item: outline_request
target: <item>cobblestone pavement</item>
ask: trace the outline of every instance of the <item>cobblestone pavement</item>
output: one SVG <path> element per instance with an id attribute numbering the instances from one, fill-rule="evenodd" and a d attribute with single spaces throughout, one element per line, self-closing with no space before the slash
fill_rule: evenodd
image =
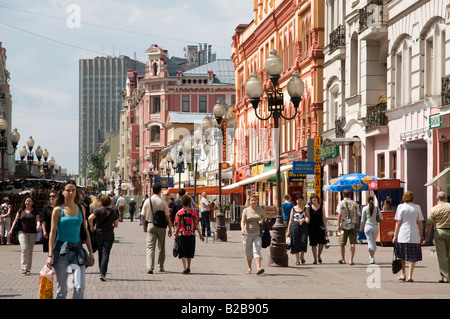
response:
<path id="1" fill-rule="evenodd" d="M 416 263 L 413 283 L 399 282 L 391 271 L 392 247 L 386 246 L 378 246 L 376 254 L 376 265 L 368 266 L 369 256 L 365 242 L 356 246 L 355 265 L 341 265 L 336 262 L 340 259 L 337 237 L 330 237 L 332 246 L 322 253 L 323 264 L 314 265 L 309 246 L 305 265 L 295 265 L 295 257 L 289 253 L 289 267 L 272 267 L 267 264 L 269 249 L 263 249 L 263 264 L 265 271 L 263 275 L 246 274 L 246 265 L 240 231 L 228 231 L 228 242 L 215 241 L 211 238 L 206 242 L 200 242 L 197 237 L 196 254 L 191 266 L 192 274 L 182 275 L 182 262 L 171 255 L 172 238 L 166 240 L 166 260 L 164 273 L 146 274 L 146 250 L 145 245 L 146 235 L 137 221 L 124 220 L 115 231 L 116 239 L 112 249 L 106 283 L 99 280 L 98 263 L 96 258 L 96 265 L 87 269 L 85 299 L 186 299 L 195 301 L 208 299 L 231 300 L 251 299 L 255 300 L 316 299 L 340 299 L 347 298 L 365 300 L 376 299 L 447 299 L 450 295 L 450 285 L 437 283 L 440 278 L 437 261 L 433 246 L 423 247 L 423 261 Z M 32 273 L 28 276 L 22 275 L 20 269 L 20 245 L 0 246 L 0 299 L 37 299 L 38 293 L 39 272 L 46 260 L 46 254 L 42 252 L 42 245 L 37 244 L 34 249 Z M 349 246 L 346 251 L 349 255 Z"/>

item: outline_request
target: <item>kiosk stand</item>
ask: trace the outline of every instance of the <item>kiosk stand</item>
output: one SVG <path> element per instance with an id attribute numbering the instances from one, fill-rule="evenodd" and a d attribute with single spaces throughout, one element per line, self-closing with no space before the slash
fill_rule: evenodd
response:
<path id="1" fill-rule="evenodd" d="M 395 215 L 397 206 L 401 204 L 404 190 L 400 185 L 400 179 L 378 179 L 369 182 L 369 190 L 372 190 L 377 199 L 379 208 L 380 208 L 383 219 L 379 224 L 379 232 L 376 243 L 382 246 L 387 245 L 392 245 L 392 241 L 395 229 Z"/>

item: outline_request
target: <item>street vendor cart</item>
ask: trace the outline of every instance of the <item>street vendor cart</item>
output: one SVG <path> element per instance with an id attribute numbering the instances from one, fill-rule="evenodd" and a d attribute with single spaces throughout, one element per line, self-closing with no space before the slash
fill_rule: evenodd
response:
<path id="1" fill-rule="evenodd" d="M 395 220 L 396 208 L 401 203 L 404 191 L 399 179 L 377 179 L 369 182 L 369 190 L 372 190 L 378 201 L 378 207 L 380 208 L 383 219 L 379 224 L 379 232 L 376 241 L 376 243 L 382 246 L 387 245 L 392 245 L 393 236 L 394 234 L 396 221 Z"/>

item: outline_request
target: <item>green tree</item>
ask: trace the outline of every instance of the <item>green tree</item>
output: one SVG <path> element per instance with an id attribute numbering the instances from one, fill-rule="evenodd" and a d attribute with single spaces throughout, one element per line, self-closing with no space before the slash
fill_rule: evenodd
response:
<path id="1" fill-rule="evenodd" d="M 105 156 L 102 152 L 95 152 L 97 153 L 93 153 L 90 155 L 89 164 L 89 169 L 88 178 L 89 178 L 93 181 L 102 181 L 104 176 Z"/>

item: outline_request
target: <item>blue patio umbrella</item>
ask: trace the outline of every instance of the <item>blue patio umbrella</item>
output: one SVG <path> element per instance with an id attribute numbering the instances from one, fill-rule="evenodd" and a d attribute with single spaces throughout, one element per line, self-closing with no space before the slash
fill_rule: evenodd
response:
<path id="1" fill-rule="evenodd" d="M 369 182 L 378 178 L 373 176 L 359 173 L 353 173 L 347 175 L 341 176 L 330 180 L 327 184 L 323 186 L 323 191 L 341 192 L 347 189 L 353 191 L 363 191 L 368 190 Z"/>

